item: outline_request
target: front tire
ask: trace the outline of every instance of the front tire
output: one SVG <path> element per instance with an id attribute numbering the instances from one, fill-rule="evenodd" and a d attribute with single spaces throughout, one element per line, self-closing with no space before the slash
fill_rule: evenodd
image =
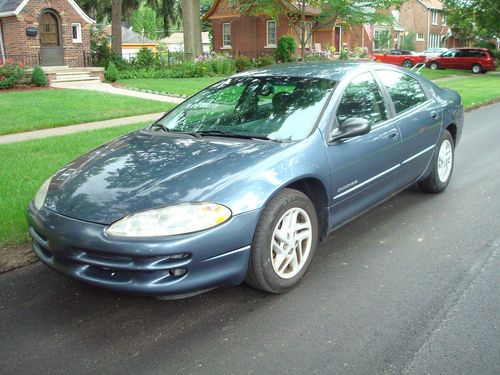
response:
<path id="1" fill-rule="evenodd" d="M 431 193 L 438 193 L 443 191 L 449 183 L 452 174 L 454 163 L 454 141 L 449 131 L 445 130 L 442 135 L 432 159 L 431 164 L 432 169 L 430 174 L 423 180 L 419 182 L 419 185 L 423 191 Z"/>
<path id="2" fill-rule="evenodd" d="M 311 263 L 318 242 L 318 221 L 314 205 L 306 195 L 296 190 L 286 188 L 279 192 L 266 206 L 257 225 L 252 244 L 251 256 L 245 282 L 255 288 L 272 293 L 284 293 L 296 286 L 307 271 Z"/>
<path id="3" fill-rule="evenodd" d="M 435 70 L 439 69 L 439 66 L 437 62 L 431 62 L 429 66 L 431 70 Z"/>

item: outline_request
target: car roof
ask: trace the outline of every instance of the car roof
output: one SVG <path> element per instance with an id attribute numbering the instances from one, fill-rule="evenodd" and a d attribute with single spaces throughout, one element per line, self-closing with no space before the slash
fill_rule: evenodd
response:
<path id="1" fill-rule="evenodd" d="M 335 81 L 339 81 L 346 74 L 362 66 L 379 65 L 374 63 L 355 61 L 322 61 L 320 62 L 305 62 L 281 64 L 277 64 L 262 68 L 239 73 L 232 77 L 236 77 L 257 76 L 262 77 L 283 76 L 326 79 Z"/>

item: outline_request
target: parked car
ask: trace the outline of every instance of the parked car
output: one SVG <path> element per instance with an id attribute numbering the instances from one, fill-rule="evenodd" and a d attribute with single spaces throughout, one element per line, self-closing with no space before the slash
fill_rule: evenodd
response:
<path id="1" fill-rule="evenodd" d="M 457 48 L 449 50 L 438 57 L 430 58 L 426 61 L 426 66 L 432 69 L 458 69 L 471 70 L 474 74 L 484 73 L 496 70 L 497 64 L 497 60 L 492 53 L 492 52 L 484 48 Z"/>
<path id="2" fill-rule="evenodd" d="M 374 53 L 369 56 L 372 60 L 379 62 L 391 64 L 408 68 L 412 67 L 418 63 L 425 63 L 425 57 L 413 51 L 393 49 L 383 53 Z"/>
<path id="3" fill-rule="evenodd" d="M 278 65 L 235 75 L 206 88 L 169 112 L 153 124 L 103 145 L 65 166 L 42 185 L 28 208 L 29 229 L 33 240 L 33 249 L 42 262 L 61 273 L 93 285 L 121 292 L 160 296 L 184 296 L 222 285 L 236 285 L 245 281 L 253 287 L 272 293 L 285 292 L 297 284 L 309 268 L 318 243 L 336 228 L 417 182 L 425 192 L 442 192 L 450 181 L 454 163 L 454 152 L 462 133 L 463 109 L 459 95 L 407 70 L 384 64 L 336 62 Z"/>
<path id="4" fill-rule="evenodd" d="M 435 57 L 439 56 L 449 50 L 446 48 L 430 48 L 428 49 L 422 53 L 426 58 Z"/>

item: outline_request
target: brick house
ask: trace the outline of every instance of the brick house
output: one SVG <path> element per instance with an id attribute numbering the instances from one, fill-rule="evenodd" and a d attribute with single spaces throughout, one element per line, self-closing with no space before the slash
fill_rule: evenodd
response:
<path id="1" fill-rule="evenodd" d="M 90 59 L 90 30 L 94 21 L 84 13 L 74 0 L 0 0 L 0 62 L 7 59 L 31 66 L 38 64 L 45 66 L 58 66 L 81 67 Z"/>
<path id="2" fill-rule="evenodd" d="M 295 38 L 299 47 L 300 45 L 297 35 L 289 24 L 287 17 L 281 14 L 276 21 L 264 13 L 253 16 L 243 15 L 239 12 L 237 0 L 216 0 L 208 12 L 202 18 L 212 23 L 213 37 L 213 52 L 226 53 L 234 56 L 239 55 L 250 57 L 257 57 L 274 52 L 279 38 L 285 35 L 289 35 Z M 372 47 L 372 37 L 369 28 L 363 26 L 352 28 L 343 25 L 333 27 L 329 27 L 313 31 L 307 48 L 312 51 L 320 50 L 332 47 L 339 51 L 342 46 L 350 48 L 365 46 L 371 51 Z M 313 22 L 313 18 L 321 13 L 319 8 L 306 7 L 306 21 Z M 287 12 L 299 12 L 294 4 L 285 0 L 279 0 Z"/>
<path id="3" fill-rule="evenodd" d="M 415 46 L 417 52 L 421 52 L 429 48 L 444 47 L 450 48 L 455 46 L 456 41 L 451 36 L 450 28 L 446 21 L 446 18 L 443 12 L 444 7 L 441 1 L 437 0 L 409 0 L 402 5 L 400 11 L 399 22 L 406 32 L 410 31 L 415 33 Z"/>

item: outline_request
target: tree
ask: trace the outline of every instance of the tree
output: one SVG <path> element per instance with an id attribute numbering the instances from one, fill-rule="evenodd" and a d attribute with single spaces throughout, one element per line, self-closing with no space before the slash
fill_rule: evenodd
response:
<path id="1" fill-rule="evenodd" d="M 487 39 L 500 36 L 500 0 L 443 0 L 446 9 L 447 21 L 453 31 L 458 32 L 465 36 L 476 37 L 478 36 Z"/>
<path id="2" fill-rule="evenodd" d="M 187 57 L 193 57 L 201 55 L 203 53 L 202 48 L 200 18 L 200 5 L 199 0 L 182 0 L 182 14 L 184 38 L 184 52 Z"/>
<path id="3" fill-rule="evenodd" d="M 136 32 L 144 35 L 151 39 L 155 40 L 162 34 L 161 31 L 163 28 L 163 19 L 159 16 L 155 10 L 148 6 L 141 6 L 138 11 L 134 12 L 131 18 L 132 30 Z"/>
<path id="4" fill-rule="evenodd" d="M 301 49 L 301 55 L 303 60 L 306 46 L 309 43 L 313 32 L 322 28 L 333 27 L 341 22 L 353 26 L 364 24 L 382 23 L 392 22 L 391 16 L 385 13 L 376 12 L 375 9 L 388 9 L 393 6 L 399 6 L 406 0 L 373 0 L 369 2 L 365 0 L 299 0 L 292 2 L 285 0 L 278 0 L 274 1 L 264 0 L 241 0 L 240 5 L 240 12 L 244 14 L 251 14 L 255 15 L 264 12 L 274 19 L 278 20 L 279 15 L 285 15 L 294 32 L 298 38 Z M 320 9 L 320 13 L 315 15 L 310 7 L 314 7 Z"/>
<path id="5" fill-rule="evenodd" d="M 122 15 L 122 4 L 123 0 L 112 0 L 112 49 L 114 54 L 121 56 L 122 54 L 122 31 L 121 27 Z"/>

